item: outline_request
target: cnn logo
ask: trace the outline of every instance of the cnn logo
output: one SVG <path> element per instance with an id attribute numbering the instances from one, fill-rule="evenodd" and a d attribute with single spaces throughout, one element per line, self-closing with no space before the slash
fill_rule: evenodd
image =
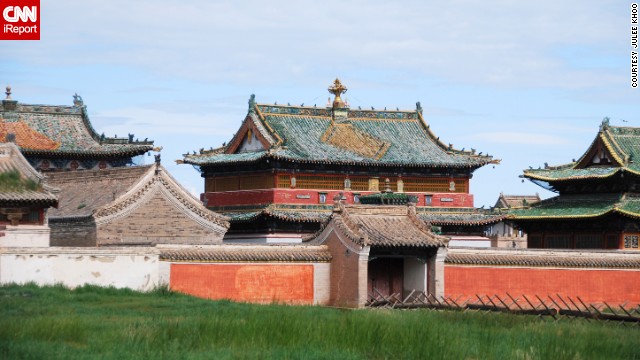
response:
<path id="1" fill-rule="evenodd" d="M 0 2 L 0 9 L 2 12 L 2 16 L 0 19 L 0 40 L 40 40 L 40 0 L 9 0 Z"/>
<path id="2" fill-rule="evenodd" d="M 3 10 L 3 15 L 4 19 L 8 22 L 14 23 L 19 21 L 24 22 L 30 21 L 31 22 L 37 22 L 37 11 L 38 11 L 36 6 L 29 7 L 25 6 L 21 8 L 16 6 L 8 6 Z"/>

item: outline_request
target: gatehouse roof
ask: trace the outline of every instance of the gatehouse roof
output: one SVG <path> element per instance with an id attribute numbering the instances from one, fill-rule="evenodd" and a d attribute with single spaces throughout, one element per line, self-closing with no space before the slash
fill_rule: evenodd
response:
<path id="1" fill-rule="evenodd" d="M 414 205 L 346 205 L 340 202 L 336 202 L 334 211 L 329 222 L 322 232 L 315 238 L 320 239 L 324 237 L 323 232 L 328 232 L 335 229 L 347 238 L 357 245 L 382 248 L 430 248 L 447 246 L 449 238 L 434 234 L 426 224 L 417 218 Z"/>

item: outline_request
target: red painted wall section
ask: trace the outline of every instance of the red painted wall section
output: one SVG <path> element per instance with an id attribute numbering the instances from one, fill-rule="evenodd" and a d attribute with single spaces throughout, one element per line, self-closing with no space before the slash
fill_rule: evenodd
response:
<path id="1" fill-rule="evenodd" d="M 241 190 L 239 191 L 217 192 L 209 192 L 201 194 L 201 199 L 208 207 L 215 206 L 246 205 L 250 205 L 269 204 L 274 202 L 274 192 L 271 190 Z"/>
<path id="2" fill-rule="evenodd" d="M 346 198 L 346 204 L 353 204 L 354 200 L 354 192 L 344 191 L 331 190 L 327 191 L 318 190 L 296 189 L 266 189 L 264 190 L 245 190 L 222 192 L 209 192 L 201 194 L 201 199 L 209 207 L 218 206 L 249 205 L 272 204 L 270 203 L 281 204 L 312 205 L 316 205 L 320 204 L 319 197 L 320 191 L 326 194 L 326 204 L 332 204 L 334 196 L 342 192 Z M 458 193 L 432 193 L 432 207 L 474 207 L 473 194 Z M 426 193 L 408 193 L 406 194 L 418 196 L 418 201 L 417 206 L 425 206 L 425 197 Z M 371 194 L 376 192 L 362 192 L 355 192 L 355 193 L 361 195 Z"/>
<path id="3" fill-rule="evenodd" d="M 516 298 L 525 295 L 530 299 L 535 299 L 535 294 L 545 299 L 549 295 L 569 296 L 574 298 L 579 296 L 585 303 L 599 303 L 606 302 L 610 304 L 640 304 L 640 270 L 563 269 L 518 268 L 455 266 L 445 265 L 445 296 L 464 299 L 475 298 L 476 294 L 481 296 L 504 295 L 508 293 Z"/>
<path id="4" fill-rule="evenodd" d="M 432 196 L 432 207 L 474 207 L 474 202 L 472 194 L 457 193 L 434 193 Z M 419 200 L 418 206 L 424 206 L 425 199 L 423 194 Z"/>
<path id="5" fill-rule="evenodd" d="M 313 265 L 286 265 L 282 264 L 268 265 L 244 264 L 171 264 L 170 275 L 170 289 L 203 298 L 214 299 L 226 299 L 245 302 L 262 303 L 313 304 L 314 296 L 314 270 Z"/>

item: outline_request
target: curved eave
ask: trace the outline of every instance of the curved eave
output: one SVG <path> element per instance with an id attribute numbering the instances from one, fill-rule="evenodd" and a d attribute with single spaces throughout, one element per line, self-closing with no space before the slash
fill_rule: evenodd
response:
<path id="1" fill-rule="evenodd" d="M 524 172 L 523 176 L 531 180 L 537 180 L 544 181 L 549 183 L 558 182 L 577 180 L 596 179 L 604 179 L 613 176 L 619 172 L 629 172 L 640 175 L 640 173 L 633 171 L 627 168 L 618 168 L 607 174 L 595 175 L 586 175 L 574 176 L 562 177 L 558 178 L 538 175 L 533 174 L 529 172 Z"/>
<path id="2" fill-rule="evenodd" d="M 615 212 L 627 217 L 629 217 L 635 219 L 640 219 L 640 214 L 630 211 L 615 207 L 614 210 Z"/>
<path id="3" fill-rule="evenodd" d="M 184 163 L 203 167 L 210 166 L 237 164 L 244 163 L 251 164 L 266 159 L 282 160 L 307 164 L 339 165 L 366 166 L 379 166 L 383 167 L 406 166 L 426 168 L 455 168 L 470 169 L 474 170 L 486 165 L 491 164 L 499 163 L 499 160 L 495 160 L 490 158 L 471 164 L 446 163 L 442 164 L 422 163 L 400 162 L 355 161 L 350 161 L 338 160 L 332 161 L 328 159 L 306 159 L 274 154 L 266 155 L 254 159 L 242 160 L 234 160 L 214 162 L 201 162 L 186 158 L 182 161 Z"/>
<path id="4" fill-rule="evenodd" d="M 266 158 L 272 158 L 268 154 L 264 154 L 260 156 L 253 159 L 234 160 L 222 161 L 213 162 L 201 161 L 194 160 L 187 157 L 185 157 L 182 161 L 183 164 L 188 164 L 201 167 L 211 166 L 235 164 L 246 163 L 250 164 L 258 162 Z"/>
<path id="5" fill-rule="evenodd" d="M 525 216 L 510 214 L 506 216 L 506 219 L 513 220 L 538 220 L 542 219 L 549 220 L 561 220 L 580 219 L 584 219 L 595 218 L 600 217 L 615 211 L 616 210 L 612 208 L 602 212 L 589 214 L 571 215 L 545 215 Z"/>
<path id="6" fill-rule="evenodd" d="M 624 159 L 620 157 L 620 153 L 624 153 L 621 147 L 616 143 L 614 137 L 610 133 L 608 129 L 606 129 L 600 134 L 600 138 L 609 152 L 614 158 L 617 163 L 622 167 L 625 163 Z"/>
<path id="7" fill-rule="evenodd" d="M 495 218 L 485 220 L 469 221 L 449 221 L 427 220 L 430 224 L 434 226 L 451 225 L 455 225 L 478 226 L 482 226 L 487 225 L 494 224 L 506 219 L 506 216 L 500 216 Z"/>
<path id="8" fill-rule="evenodd" d="M 447 246 L 445 242 L 431 243 L 409 243 L 405 244 L 399 243 L 390 244 L 384 243 L 382 244 L 369 242 L 365 245 L 375 249 L 387 249 L 385 248 L 394 249 L 412 249 L 416 248 L 420 249 L 427 248 L 434 248 Z"/>
<path id="9" fill-rule="evenodd" d="M 143 147 L 122 151 L 105 151 L 63 150 L 44 150 L 20 149 L 25 156 L 36 156 L 46 158 L 66 158 L 70 157 L 107 159 L 111 158 L 135 156 L 144 154 L 153 149 L 153 146 L 147 145 Z"/>
<path id="10" fill-rule="evenodd" d="M 0 199 L 0 207 L 27 207 L 31 206 L 54 207 L 58 207 L 58 199 L 40 199 L 24 200 L 20 200 Z"/>
<path id="11" fill-rule="evenodd" d="M 232 224 L 237 223 L 245 223 L 253 221 L 259 217 L 262 213 L 261 211 L 259 212 L 255 212 L 238 214 L 228 213 L 221 213 L 228 218 L 229 218 L 229 222 Z"/>
<path id="12" fill-rule="evenodd" d="M 385 167 L 402 166 L 424 167 L 443 168 L 460 168 L 475 169 L 491 163 L 495 160 L 489 159 L 484 161 L 480 161 L 474 164 L 443 163 L 443 164 L 424 163 L 406 162 L 394 162 L 372 161 L 352 161 L 338 160 L 332 161 L 328 159 L 309 159 L 295 158 L 287 156 L 280 156 L 276 154 L 272 158 L 279 160 L 295 161 L 301 163 L 335 165 L 349 165 L 372 166 L 381 166 Z"/>
<path id="13" fill-rule="evenodd" d="M 274 218 L 285 221 L 297 222 L 302 223 L 319 223 L 323 222 L 330 217 L 330 213 L 327 213 L 326 216 L 320 215 L 305 216 L 303 212 L 290 212 L 302 215 L 298 217 L 293 217 L 285 216 L 286 212 L 280 211 L 282 212 L 273 212 L 269 210 L 262 211 L 262 215 L 269 217 Z"/>

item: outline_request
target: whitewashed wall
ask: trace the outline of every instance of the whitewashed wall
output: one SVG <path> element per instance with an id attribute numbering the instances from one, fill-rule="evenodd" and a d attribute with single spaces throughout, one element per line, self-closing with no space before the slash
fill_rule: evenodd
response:
<path id="1" fill-rule="evenodd" d="M 0 236 L 0 247 L 48 247 L 50 239 L 50 229 L 48 225 L 21 225 L 17 226 L 7 225 L 5 230 L 3 230 L 5 236 Z"/>
<path id="2" fill-rule="evenodd" d="M 170 275 L 162 273 L 168 271 L 168 267 L 160 265 L 158 250 L 154 248 L 83 248 L 51 247 L 47 248 L 0 248 L 0 284 L 34 282 L 40 285 L 51 285 L 59 283 L 72 288 L 86 284 L 90 284 L 102 286 L 113 286 L 117 288 L 130 288 L 136 290 L 150 290 L 160 285 L 166 285 Z"/>

